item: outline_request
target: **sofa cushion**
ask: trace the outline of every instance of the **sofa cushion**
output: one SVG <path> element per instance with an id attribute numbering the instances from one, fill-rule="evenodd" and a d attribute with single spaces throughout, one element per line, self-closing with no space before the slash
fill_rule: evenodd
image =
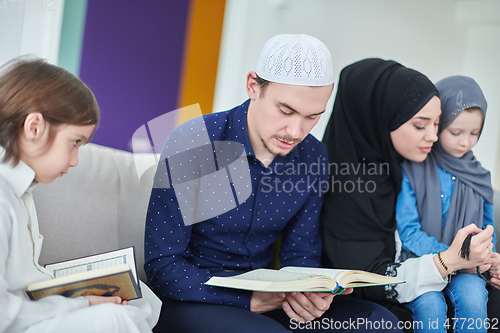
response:
<path id="1" fill-rule="evenodd" d="M 142 180 L 147 186 L 140 183 L 135 161 L 139 164 L 139 169 L 144 169 L 144 165 L 152 166 L 154 154 L 136 154 L 93 144 L 80 147 L 79 164 L 69 170 L 68 174 L 50 184 L 38 184 L 33 192 L 41 233 L 44 239 L 40 260 L 41 264 L 61 261 L 134 245 L 136 253 L 139 276 L 141 280 L 146 281 L 144 270 L 144 232 L 145 220 L 151 189 L 152 179 Z"/>

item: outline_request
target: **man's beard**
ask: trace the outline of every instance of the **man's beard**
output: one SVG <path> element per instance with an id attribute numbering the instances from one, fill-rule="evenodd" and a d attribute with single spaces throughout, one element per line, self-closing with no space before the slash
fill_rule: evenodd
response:
<path id="1" fill-rule="evenodd" d="M 285 142 L 290 142 L 297 143 L 285 154 L 278 154 L 272 151 L 266 144 L 265 140 L 261 137 L 261 141 L 265 149 L 266 148 L 272 155 L 276 156 L 277 155 L 284 157 L 288 156 L 295 148 L 300 141 L 299 139 L 293 139 L 292 137 L 288 136 L 283 136 L 285 137 L 279 136 L 274 136 L 271 138 L 276 139 L 278 139 Z"/>

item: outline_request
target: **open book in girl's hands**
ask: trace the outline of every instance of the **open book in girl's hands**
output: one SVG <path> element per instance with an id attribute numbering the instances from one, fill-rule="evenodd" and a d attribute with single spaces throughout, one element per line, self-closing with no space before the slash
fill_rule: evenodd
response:
<path id="1" fill-rule="evenodd" d="M 321 268 L 313 268 L 288 266 L 284 267 L 279 270 L 267 269 L 259 269 L 233 276 L 227 277 L 219 277 L 215 276 L 209 279 L 205 284 L 213 286 L 267 292 L 326 292 L 335 294 L 339 294 L 348 288 L 363 287 L 405 283 L 396 278 L 358 270 L 348 270 Z"/>
<path id="2" fill-rule="evenodd" d="M 73 297 L 93 295 L 100 296 L 119 296 L 124 300 L 130 300 L 142 297 L 137 274 L 134 247 L 130 247 L 122 249 L 58 263 L 46 265 L 45 268 L 50 271 L 54 278 L 28 285 L 25 291 L 29 298 L 33 300 L 37 300 L 50 295 L 62 295 L 68 297 Z"/>

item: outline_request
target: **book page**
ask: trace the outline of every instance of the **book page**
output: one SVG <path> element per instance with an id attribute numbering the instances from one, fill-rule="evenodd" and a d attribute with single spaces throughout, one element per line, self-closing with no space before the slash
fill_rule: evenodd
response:
<path id="1" fill-rule="evenodd" d="M 349 270 L 325 268 L 317 268 L 299 267 L 289 266 L 281 269 L 280 271 L 305 273 L 326 276 L 332 278 L 344 288 L 381 285 L 402 283 L 404 282 L 396 278 L 358 270 Z"/>
<path id="2" fill-rule="evenodd" d="M 331 278 L 314 274 L 306 274 L 298 272 L 293 272 L 269 269 L 257 269 L 252 271 L 233 276 L 225 277 L 212 276 L 205 284 L 207 285 L 248 290 L 271 292 L 323 292 L 336 293 L 338 290 L 338 284 Z"/>
<path id="3" fill-rule="evenodd" d="M 288 266 L 280 269 L 280 271 L 283 271 L 289 273 L 293 272 L 305 274 L 309 274 L 310 276 L 314 276 L 321 275 L 330 277 L 336 281 L 338 281 L 341 275 L 346 272 L 349 272 L 349 270 L 323 268 L 302 267 Z"/>
<path id="4" fill-rule="evenodd" d="M 276 270 L 270 269 L 257 269 L 252 271 L 235 276 L 230 277 L 236 279 L 251 280 L 273 282 L 279 282 L 294 281 L 303 279 L 311 277 L 317 274 L 306 274 L 299 272 L 284 272 Z"/>
<path id="5" fill-rule="evenodd" d="M 46 265 L 46 268 L 52 273 L 54 278 L 57 278 L 80 273 L 116 266 L 125 264 L 129 264 L 137 284 L 138 280 L 136 269 L 136 266 L 133 247 L 129 247 L 124 249 L 103 253 L 92 256 Z"/>

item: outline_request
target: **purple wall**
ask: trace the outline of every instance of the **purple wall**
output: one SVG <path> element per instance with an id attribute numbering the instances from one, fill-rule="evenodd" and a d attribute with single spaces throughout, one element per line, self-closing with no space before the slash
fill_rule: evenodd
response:
<path id="1" fill-rule="evenodd" d="M 82 54 L 80 77 L 94 92 L 101 111 L 101 124 L 92 142 L 120 149 L 131 150 L 128 143 L 136 129 L 153 118 L 176 109 L 182 64 L 185 31 L 189 4 L 188 0 L 123 1 L 89 0 L 88 5 Z"/>

